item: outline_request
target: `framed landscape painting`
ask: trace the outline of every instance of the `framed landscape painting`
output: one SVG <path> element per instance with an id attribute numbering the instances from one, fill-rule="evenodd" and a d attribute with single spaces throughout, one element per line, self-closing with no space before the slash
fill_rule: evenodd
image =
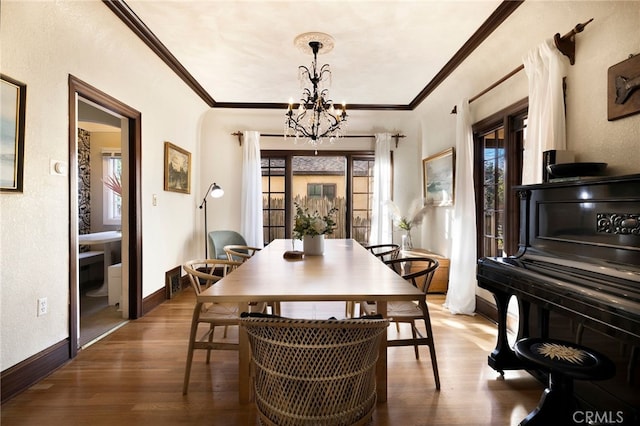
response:
<path id="1" fill-rule="evenodd" d="M 454 197 L 455 159 L 454 148 L 452 147 L 439 153 L 424 159 L 423 160 L 423 192 L 426 204 L 430 204 L 436 206 L 449 206 L 453 205 Z"/>
<path id="2" fill-rule="evenodd" d="M 165 163 L 164 168 L 164 190 L 189 194 L 190 192 L 190 180 L 191 158 L 191 154 L 187 151 L 169 142 L 165 142 L 165 146 L 164 159 Z"/>
<path id="3" fill-rule="evenodd" d="M 24 144 L 25 119 L 26 85 L 0 74 L 0 191 L 7 192 L 22 192 L 23 188 Z"/>

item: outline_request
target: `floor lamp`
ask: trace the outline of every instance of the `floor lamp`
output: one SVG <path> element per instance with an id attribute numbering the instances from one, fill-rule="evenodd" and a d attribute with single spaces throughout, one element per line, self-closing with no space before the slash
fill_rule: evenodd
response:
<path id="1" fill-rule="evenodd" d="M 201 205 L 198 207 L 202 210 L 204 206 L 205 242 L 205 259 L 208 259 L 208 240 L 207 217 L 207 196 L 209 195 L 213 198 L 221 198 L 224 194 L 224 190 L 218 185 L 214 181 L 209 187 L 203 198 Z"/>

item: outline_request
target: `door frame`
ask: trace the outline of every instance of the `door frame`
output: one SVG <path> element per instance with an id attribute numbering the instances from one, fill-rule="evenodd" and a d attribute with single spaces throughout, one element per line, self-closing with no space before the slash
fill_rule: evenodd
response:
<path id="1" fill-rule="evenodd" d="M 129 224 L 128 244 L 129 258 L 128 279 L 129 319 L 136 319 L 142 316 L 142 233 L 141 210 L 141 113 L 94 87 L 69 74 L 69 97 L 68 101 L 69 117 L 69 216 L 69 289 L 70 293 L 69 310 L 69 330 L 70 358 L 77 356 L 79 331 L 76 321 L 79 313 L 78 296 L 79 289 L 78 274 L 78 256 L 77 252 L 78 240 L 78 225 L 77 214 L 79 206 L 77 197 L 78 177 L 74 171 L 78 168 L 77 153 L 77 103 L 79 96 L 127 119 L 128 123 L 128 167 L 129 171 L 128 194 L 129 207 L 127 212 Z"/>

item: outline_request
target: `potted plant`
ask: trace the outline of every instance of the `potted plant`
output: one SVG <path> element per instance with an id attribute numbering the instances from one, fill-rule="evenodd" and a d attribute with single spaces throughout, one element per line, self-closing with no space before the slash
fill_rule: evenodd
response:
<path id="1" fill-rule="evenodd" d="M 323 216 L 317 211 L 310 213 L 306 207 L 295 204 L 296 212 L 293 233 L 293 238 L 303 240 L 303 250 L 305 255 L 322 255 L 324 251 L 324 235 L 333 233 L 336 226 L 334 216 L 338 209 L 334 207 L 330 209 L 327 215 Z"/>

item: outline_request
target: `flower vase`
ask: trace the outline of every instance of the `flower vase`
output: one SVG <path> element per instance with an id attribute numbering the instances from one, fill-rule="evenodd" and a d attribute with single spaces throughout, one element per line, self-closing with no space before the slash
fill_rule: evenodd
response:
<path id="1" fill-rule="evenodd" d="M 404 250 L 409 250 L 413 249 L 411 234 L 409 230 L 407 230 L 405 234 L 402 237 L 401 249 Z"/>
<path id="2" fill-rule="evenodd" d="M 303 251 L 305 255 L 322 255 L 324 251 L 324 235 L 310 236 L 312 235 L 304 235 L 303 238 Z"/>

